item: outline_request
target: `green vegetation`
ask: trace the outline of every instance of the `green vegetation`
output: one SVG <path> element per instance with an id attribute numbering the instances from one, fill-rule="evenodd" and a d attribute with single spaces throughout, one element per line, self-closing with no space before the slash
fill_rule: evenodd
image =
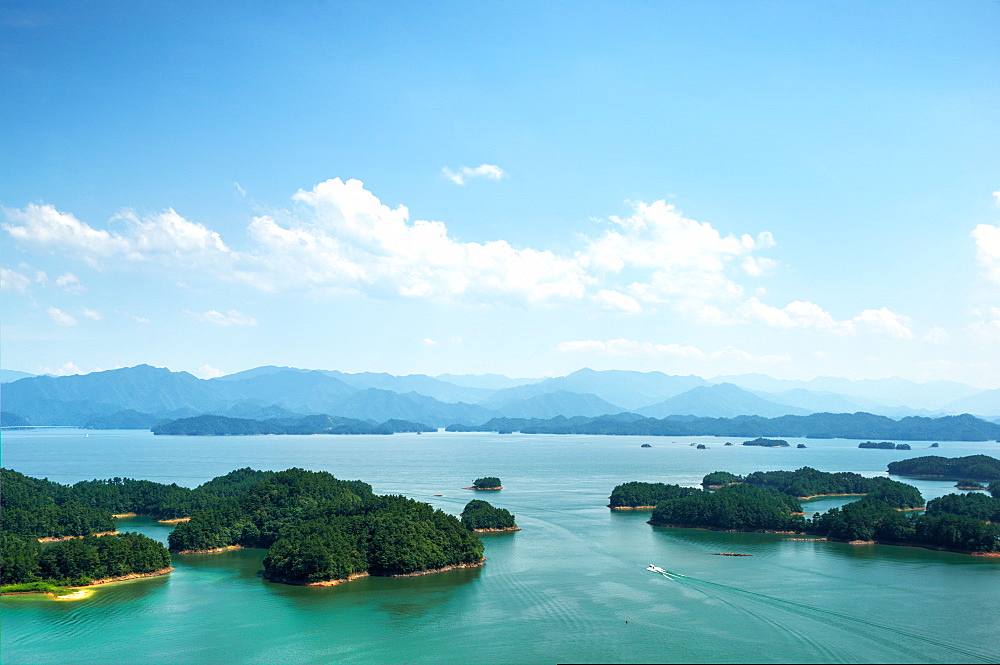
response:
<path id="1" fill-rule="evenodd" d="M 902 514 L 883 501 L 867 497 L 861 500 L 833 509 L 815 517 L 809 529 L 813 533 L 835 540 L 852 541 L 858 540 L 924 546 L 964 552 L 995 552 L 1000 550 L 1000 526 L 967 516 L 944 512 L 912 516 Z"/>
<path id="2" fill-rule="evenodd" d="M 888 472 L 893 475 L 924 477 L 941 477 L 958 480 L 1000 481 L 1000 459 L 984 455 L 974 455 L 958 458 L 947 458 L 939 456 L 925 456 L 888 463 Z"/>
<path id="3" fill-rule="evenodd" d="M 401 432 L 433 432 L 437 429 L 420 423 L 394 419 L 378 424 L 369 421 L 325 415 L 317 415 L 288 418 L 275 418 L 264 420 L 254 420 L 211 415 L 203 415 L 194 417 L 168 421 L 157 426 L 152 430 L 155 435 L 182 435 L 205 436 L 285 434 L 378 434 L 385 435 Z"/>
<path id="4" fill-rule="evenodd" d="M 65 596 L 75 592 L 71 589 L 61 587 L 45 582 L 29 582 L 31 583 L 14 584 L 0 587 L 0 594 L 23 593 L 50 593 L 57 596 Z"/>
<path id="5" fill-rule="evenodd" d="M 742 445 L 747 446 L 778 447 L 788 447 L 789 445 L 787 441 L 778 439 L 770 439 L 759 437 L 758 438 L 748 441 L 743 442 Z"/>
<path id="6" fill-rule="evenodd" d="M 205 550 L 233 546 L 270 548 L 264 560 L 265 575 L 272 580 L 294 583 L 309 583 L 348 578 L 357 574 L 396 575 L 461 565 L 478 564 L 482 559 L 483 545 L 458 519 L 432 507 L 401 496 L 381 496 L 373 494 L 369 485 L 360 481 L 342 481 L 328 473 L 291 469 L 274 474 L 243 469 L 229 474 L 227 482 L 211 481 L 197 490 L 215 492 L 220 498 L 212 507 L 195 513 L 190 521 L 178 525 L 168 538 L 172 551 Z"/>
<path id="7" fill-rule="evenodd" d="M 614 488 L 609 498 L 609 506 L 613 508 L 632 508 L 646 506 L 655 506 L 663 501 L 691 496 L 698 492 L 698 489 L 684 487 L 674 484 L 654 483 L 634 481 L 621 484 Z"/>
<path id="8" fill-rule="evenodd" d="M 170 555 L 160 543 L 142 535 L 134 533 L 76 538 L 43 546 L 35 539 L 6 532 L 6 523 L 0 550 L 3 566 L 0 583 L 7 585 L 36 582 L 66 586 L 88 585 L 92 580 L 155 572 L 170 566 Z"/>
<path id="9" fill-rule="evenodd" d="M 465 507 L 461 515 L 461 521 L 469 530 L 514 530 L 518 528 L 514 520 L 514 516 L 508 510 L 494 507 L 486 501 L 478 500 L 472 500 Z"/>
<path id="10" fill-rule="evenodd" d="M 497 477 L 483 477 L 481 478 L 477 478 L 473 483 L 472 487 L 478 489 L 494 489 L 502 486 L 500 479 Z"/>
<path id="11" fill-rule="evenodd" d="M 1000 522 L 1000 498 L 993 497 L 978 493 L 953 493 L 929 501 L 925 511 L 925 515 L 938 515 L 949 514 L 970 517 L 981 521 Z"/>
<path id="12" fill-rule="evenodd" d="M 71 536 L 80 536 L 115 530 L 115 523 L 109 511 L 93 507 L 69 487 L 43 479 L 32 478 L 8 469 L 0 469 L 0 502 L 3 508 L 3 533 L 35 538 Z"/>
<path id="13" fill-rule="evenodd" d="M 1000 425 L 967 414 L 940 418 L 908 417 L 896 420 L 883 416 L 860 412 L 852 414 L 819 413 L 806 416 L 784 416 L 773 418 L 754 416 L 741 416 L 733 418 L 714 418 L 675 416 L 662 419 L 633 417 L 633 414 L 566 418 L 561 416 L 549 419 L 496 418 L 478 426 L 456 424 L 448 426 L 447 431 L 504 431 L 526 433 L 665 436 L 776 437 L 790 437 L 864 439 L 892 439 L 900 441 L 990 441 L 1000 438 Z"/>
<path id="14" fill-rule="evenodd" d="M 654 509 L 650 523 L 656 525 L 710 528 L 741 531 L 801 531 L 806 526 L 802 516 L 793 514 L 802 511 L 799 503 L 793 498 L 780 492 L 744 484 L 734 484 L 714 492 L 695 490 L 696 494 L 683 498 L 673 499 L 662 502 Z"/>
<path id="15" fill-rule="evenodd" d="M 827 495 L 840 495 L 863 494 L 886 501 L 895 508 L 914 508 L 922 506 L 924 502 L 919 492 L 915 487 L 883 477 L 869 478 L 850 472 L 828 473 L 809 467 L 803 467 L 795 471 L 756 471 L 744 477 L 726 472 L 714 472 L 705 476 L 701 484 L 706 487 L 742 483 L 776 490 L 799 498 Z"/>
<path id="16" fill-rule="evenodd" d="M 901 450 L 911 450 L 910 445 L 903 443 L 897 444 L 887 441 L 878 442 L 866 441 L 859 444 L 857 448 L 868 449 Z"/>
<path id="17" fill-rule="evenodd" d="M 1000 481 L 994 481 L 990 482 L 987 489 L 992 496 L 996 498 L 1000 498 Z"/>
<path id="18" fill-rule="evenodd" d="M 15 428 L 29 426 L 30 422 L 28 420 L 17 414 L 6 411 L 0 411 L 0 427 L 11 428 Z"/>

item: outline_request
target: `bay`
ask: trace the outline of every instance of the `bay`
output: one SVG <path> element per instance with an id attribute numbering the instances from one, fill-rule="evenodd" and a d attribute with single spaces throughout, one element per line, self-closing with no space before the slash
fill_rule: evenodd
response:
<path id="1" fill-rule="evenodd" d="M 270 583 L 259 578 L 264 550 L 244 550 L 212 555 L 174 555 L 175 571 L 168 576 L 104 585 L 86 600 L 65 602 L 27 595 L 2 598 L 3 663 L 419 663 L 700 662 L 1000 662 L 996 636 L 1000 624 L 998 560 L 913 548 L 788 541 L 781 534 L 745 534 L 650 527 L 647 513 L 618 513 L 604 507 L 613 486 L 636 479 L 696 485 L 707 472 L 814 468 L 884 476 L 887 462 L 922 455 L 998 454 L 997 443 L 942 442 L 936 450 L 918 442 L 911 451 L 861 450 L 853 440 L 790 440 L 792 448 L 727 447 L 715 437 L 635 437 L 461 433 L 400 434 L 384 436 L 157 437 L 138 431 L 39 430 L 3 432 L 3 466 L 62 483 L 120 476 L 193 486 L 237 468 L 326 470 L 339 478 L 365 480 L 379 493 L 403 494 L 456 514 L 478 493 L 461 489 L 480 476 L 499 475 L 505 488 L 484 498 L 514 513 L 523 531 L 485 537 L 487 561 L 485 567 L 406 579 L 367 578 L 333 588 L 303 588 Z M 146 518 L 121 519 L 120 526 L 164 541 L 171 528 Z M 917 486 L 926 499 L 957 491 L 949 481 L 901 479 Z M 672 581 L 644 570 L 650 562 L 686 576 Z M 824 510 L 851 500 L 829 498 L 806 503 L 807 511 Z M 744 552 L 752 557 L 718 557 L 714 552 Z"/>

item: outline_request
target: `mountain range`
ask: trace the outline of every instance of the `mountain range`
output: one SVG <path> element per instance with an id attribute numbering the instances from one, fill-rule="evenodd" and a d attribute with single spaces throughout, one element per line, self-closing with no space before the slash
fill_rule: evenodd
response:
<path id="1" fill-rule="evenodd" d="M 402 375 L 264 366 L 212 379 L 200 379 L 188 373 L 143 365 L 68 377 L 34 376 L 8 370 L 0 372 L 3 424 L 68 425 L 99 427 L 150 427 L 162 421 L 206 414 L 259 420 L 321 414 L 380 423 L 393 418 L 436 426 L 481 424 L 493 418 L 593 417 L 630 412 L 649 419 L 682 416 L 720 418 L 802 416 L 814 413 L 868 413 L 895 418 L 969 413 L 991 419 L 1000 417 L 1000 390 L 983 390 L 952 382 L 917 383 L 897 378 L 857 381 L 828 377 L 792 382 L 754 374 L 707 379 L 650 372 L 582 369 L 566 376 L 540 379 L 515 379 L 498 375 Z"/>

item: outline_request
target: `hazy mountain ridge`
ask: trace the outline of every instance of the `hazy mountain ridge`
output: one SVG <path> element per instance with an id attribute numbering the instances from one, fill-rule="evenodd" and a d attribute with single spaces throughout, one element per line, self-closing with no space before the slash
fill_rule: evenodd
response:
<path id="1" fill-rule="evenodd" d="M 758 374 L 729 377 L 733 382 L 707 381 L 699 377 L 612 370 L 596 371 L 585 368 L 571 374 L 492 390 L 477 386 L 456 386 L 440 378 L 417 374 L 397 377 L 386 373 L 359 373 L 266 366 L 207 380 L 185 373 L 141 365 L 129 368 L 62 377 L 33 376 L 2 385 L 3 409 L 36 425 L 85 425 L 97 422 L 144 423 L 208 414 L 239 418 L 264 419 L 323 414 L 381 422 L 392 418 L 441 426 L 455 423 L 473 425 L 498 417 L 537 418 L 596 416 L 631 411 L 646 417 L 664 418 L 804 415 L 817 412 L 852 413 L 861 411 L 895 418 L 914 415 L 945 415 L 948 411 L 925 412 L 880 403 L 863 396 L 807 390 L 799 385 L 812 383 L 849 388 L 860 382 L 859 392 L 870 394 L 902 386 L 911 395 L 924 389 L 923 404 L 959 393 L 967 394 L 944 405 L 953 413 L 968 412 L 989 418 L 1000 415 L 1000 390 L 982 390 L 947 382 L 916 383 L 898 379 L 859 382 L 827 378 L 806 382 L 778 380 Z M 502 376 L 486 376 L 486 384 L 503 385 Z M 785 388 L 779 392 L 767 392 L 763 388 Z M 469 376 L 458 378 L 474 383 Z"/>

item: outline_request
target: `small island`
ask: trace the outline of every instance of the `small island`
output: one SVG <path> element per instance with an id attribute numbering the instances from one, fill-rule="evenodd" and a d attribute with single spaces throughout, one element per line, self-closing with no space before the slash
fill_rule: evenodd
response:
<path id="1" fill-rule="evenodd" d="M 495 491 L 503 489 L 500 479 L 497 477 L 482 477 L 475 480 L 472 486 L 464 488 L 462 489 L 467 489 L 485 491 Z"/>
<path id="2" fill-rule="evenodd" d="M 648 443 L 644 443 L 639 447 L 644 448 L 651 448 L 652 446 L 652 445 Z"/>
<path id="3" fill-rule="evenodd" d="M 695 488 L 684 487 L 675 484 L 653 483 L 648 482 L 632 481 L 616 486 L 609 497 L 608 507 L 614 510 L 627 510 L 650 511 L 654 509 L 658 503 L 671 499 L 686 497 L 699 491 Z"/>
<path id="4" fill-rule="evenodd" d="M 716 489 L 735 484 L 747 484 L 762 488 L 774 489 L 794 497 L 801 501 L 828 496 L 861 496 L 866 495 L 881 499 L 900 509 L 915 509 L 923 507 L 923 499 L 915 487 L 883 477 L 867 478 L 855 473 L 847 472 L 831 473 L 819 471 L 810 467 L 803 467 L 794 471 L 758 471 L 742 476 L 723 471 L 710 473 L 703 478 L 702 485 L 707 489 Z"/>
<path id="5" fill-rule="evenodd" d="M 771 439 L 760 437 L 757 438 L 749 441 L 742 442 L 743 446 L 779 447 L 789 447 L 788 441 L 777 439 Z"/>
<path id="6" fill-rule="evenodd" d="M 935 455 L 912 458 L 889 463 L 887 467 L 889 474 L 895 475 L 917 477 L 936 477 L 957 480 L 965 480 L 991 482 L 1000 480 L 1000 459 L 985 455 L 976 455 L 954 458 L 947 458 Z"/>
<path id="7" fill-rule="evenodd" d="M 475 533 L 498 532 L 508 532 L 519 531 L 520 527 L 515 523 L 513 515 L 505 509 L 495 507 L 486 501 L 478 500 L 472 500 L 465 507 L 460 517 L 463 525 Z"/>
<path id="8" fill-rule="evenodd" d="M 987 491 L 987 487 L 981 483 L 976 481 L 960 481 L 954 486 L 958 489 L 967 490 L 976 490 Z"/>
<path id="9" fill-rule="evenodd" d="M 795 447 L 798 449 L 804 449 L 808 447 L 805 445 L 806 444 L 800 443 Z"/>
<path id="10" fill-rule="evenodd" d="M 866 441 L 859 444 L 857 448 L 866 449 L 897 450 L 911 450 L 911 445 L 903 443 L 896 444 L 886 441 L 878 442 Z"/>

